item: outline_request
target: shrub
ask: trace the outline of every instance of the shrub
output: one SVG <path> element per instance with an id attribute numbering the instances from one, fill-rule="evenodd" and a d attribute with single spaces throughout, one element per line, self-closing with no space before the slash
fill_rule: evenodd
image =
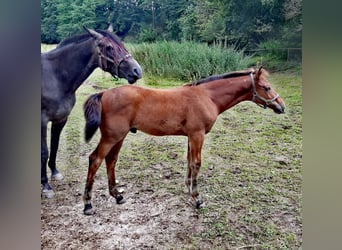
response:
<path id="1" fill-rule="evenodd" d="M 163 41 L 159 42 L 153 43 L 129 44 L 129 48 L 135 58 L 143 68 L 144 75 L 148 77 L 154 77 L 170 78 L 189 81 L 215 74 L 221 74 L 227 72 L 246 69 L 248 66 L 250 61 L 250 57 L 244 56 L 242 51 L 237 51 L 232 48 L 226 48 L 226 49 L 216 46 L 210 46 L 193 42 L 176 42 Z"/>

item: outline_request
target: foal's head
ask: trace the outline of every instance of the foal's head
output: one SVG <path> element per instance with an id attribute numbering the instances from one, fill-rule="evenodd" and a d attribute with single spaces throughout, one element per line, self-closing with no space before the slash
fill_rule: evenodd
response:
<path id="1" fill-rule="evenodd" d="M 110 73 L 113 77 L 126 78 L 130 84 L 135 83 L 138 79 L 142 77 L 142 71 L 141 67 L 138 63 L 127 50 L 121 41 L 114 34 L 104 30 L 96 30 L 89 29 L 85 27 L 87 31 L 95 41 L 96 49 L 98 53 L 99 59 L 99 67 L 103 70 Z"/>
<path id="2" fill-rule="evenodd" d="M 252 83 L 253 93 L 253 97 L 252 101 L 261 106 L 265 108 L 269 107 L 270 108 L 276 113 L 280 114 L 285 112 L 285 104 L 282 98 L 276 93 L 271 84 L 267 81 L 268 72 L 261 67 L 258 69 L 260 70 L 254 71 L 250 74 Z"/>

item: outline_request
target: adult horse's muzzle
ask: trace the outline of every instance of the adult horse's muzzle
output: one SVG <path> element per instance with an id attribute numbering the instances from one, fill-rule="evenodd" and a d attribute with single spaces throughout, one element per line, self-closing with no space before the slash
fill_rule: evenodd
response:
<path id="1" fill-rule="evenodd" d="M 142 71 L 141 67 L 136 60 L 132 57 L 122 61 L 119 65 L 118 70 L 118 77 L 127 79 L 128 83 L 131 84 L 135 83 L 138 79 L 142 78 Z"/>

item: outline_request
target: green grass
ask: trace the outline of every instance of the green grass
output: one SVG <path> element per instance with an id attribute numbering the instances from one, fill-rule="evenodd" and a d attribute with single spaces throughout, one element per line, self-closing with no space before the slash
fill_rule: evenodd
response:
<path id="1" fill-rule="evenodd" d="M 41 44 L 41 52 L 47 52 L 55 48 L 57 46 L 54 44 Z"/>

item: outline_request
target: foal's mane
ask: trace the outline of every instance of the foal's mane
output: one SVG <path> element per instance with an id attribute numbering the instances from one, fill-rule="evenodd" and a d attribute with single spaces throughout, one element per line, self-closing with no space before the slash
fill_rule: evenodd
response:
<path id="1" fill-rule="evenodd" d="M 250 73 L 254 72 L 254 69 L 249 69 L 251 70 L 242 71 L 238 71 L 226 73 L 218 75 L 215 75 L 200 79 L 187 84 L 184 85 L 186 86 L 194 86 L 210 82 L 216 80 L 232 78 L 237 77 L 249 75 Z"/>
<path id="2" fill-rule="evenodd" d="M 77 44 L 85 41 L 91 38 L 91 36 L 89 33 L 85 33 L 83 34 L 75 35 L 65 39 L 60 42 L 56 48 L 60 48 L 71 44 Z M 96 32 L 97 32 L 108 38 L 116 43 L 121 47 L 123 47 L 123 44 L 118 37 L 114 34 L 106 30 L 96 30 Z"/>

